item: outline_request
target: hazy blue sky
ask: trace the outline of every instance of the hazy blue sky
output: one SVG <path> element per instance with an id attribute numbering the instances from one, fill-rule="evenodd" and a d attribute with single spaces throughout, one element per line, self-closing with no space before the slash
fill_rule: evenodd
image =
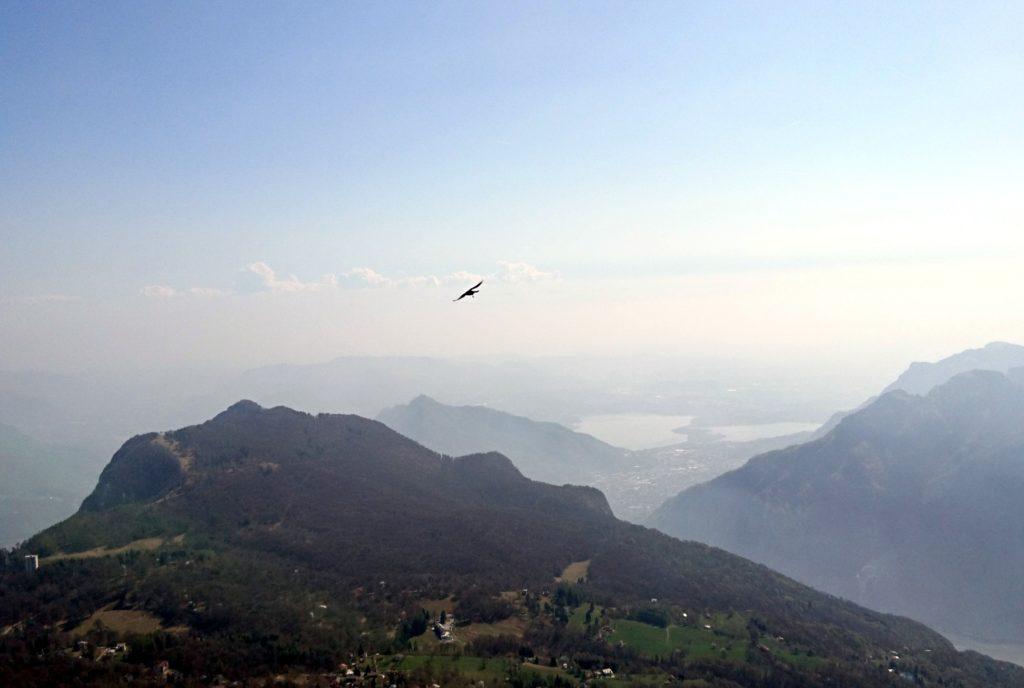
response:
<path id="1" fill-rule="evenodd" d="M 1024 294 L 1024 6 L 1020 3 L 733 3 L 286 3 L 6 3 L 0 21 L 0 367 L 74 368 L 128 364 L 305 361 L 347 353 L 634 353 L 931 357 L 996 338 L 1024 340 L 1020 294 Z M 448 300 L 476 274 L 490 278 L 481 297 L 456 309 Z"/>

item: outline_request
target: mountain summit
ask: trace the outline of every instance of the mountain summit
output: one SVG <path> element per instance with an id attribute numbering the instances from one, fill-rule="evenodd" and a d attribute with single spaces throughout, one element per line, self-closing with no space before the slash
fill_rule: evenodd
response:
<path id="1" fill-rule="evenodd" d="M 899 389 L 918 395 L 925 395 L 933 388 L 946 382 L 956 375 L 973 370 L 988 370 L 1006 373 L 1012 369 L 1024 366 L 1024 346 L 1003 342 L 992 342 L 981 348 L 966 350 L 933 363 L 915 362 L 882 392 L 883 393 Z"/>

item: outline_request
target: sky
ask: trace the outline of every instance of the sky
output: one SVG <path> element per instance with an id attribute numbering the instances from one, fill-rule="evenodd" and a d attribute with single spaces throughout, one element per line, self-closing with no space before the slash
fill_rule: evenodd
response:
<path id="1" fill-rule="evenodd" d="M 1024 342 L 1024 171 L 1024 4 L 1009 2 L 726 2 L 537 3 L 29 2 L 8 4 L 0 23 L 0 368 L 62 371 L 311 362 L 348 354 L 483 355 L 682 355 L 887 366 L 885 373 L 997 339 Z M 474 301 L 450 302 L 480 277 L 486 284 Z"/>

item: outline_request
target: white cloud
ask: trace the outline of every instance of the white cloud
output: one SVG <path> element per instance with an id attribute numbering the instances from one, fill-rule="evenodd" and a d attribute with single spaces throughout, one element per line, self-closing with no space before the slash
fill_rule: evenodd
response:
<path id="1" fill-rule="evenodd" d="M 143 296 L 155 298 L 172 298 L 178 294 L 177 290 L 172 287 L 164 285 L 149 285 L 142 288 L 140 292 Z"/>
<path id="2" fill-rule="evenodd" d="M 394 281 L 368 267 L 356 267 L 343 274 L 347 278 L 358 280 L 370 286 L 390 286 L 394 284 Z"/>
<path id="3" fill-rule="evenodd" d="M 542 270 L 533 265 L 524 262 L 498 261 L 499 268 L 494 272 L 486 274 L 461 270 L 443 276 L 431 275 L 414 276 L 398 278 L 391 278 L 367 267 L 354 268 L 343 274 L 344 278 L 365 287 L 400 287 L 443 286 L 467 283 L 471 284 L 483 280 L 489 280 L 510 283 L 531 283 L 558 280 L 561 276 L 556 272 Z"/>
<path id="4" fill-rule="evenodd" d="M 443 284 L 451 284 L 468 282 L 473 283 L 482 280 L 488 279 L 491 276 L 464 271 L 458 271 L 443 278 Z"/>
<path id="5" fill-rule="evenodd" d="M 324 275 L 319 282 L 305 282 L 300 280 L 294 275 L 283 277 L 279 276 L 274 269 L 262 261 L 258 261 L 247 265 L 243 277 L 243 291 L 265 291 L 289 293 L 316 291 L 334 287 L 339 283 L 336 275 Z"/>
<path id="6" fill-rule="evenodd" d="M 230 292 L 214 288 L 202 287 L 192 287 L 185 289 L 179 289 L 166 285 L 149 285 L 140 289 L 140 294 L 146 297 L 163 299 L 167 299 L 188 296 L 208 297 L 228 295 Z"/>
<path id="7" fill-rule="evenodd" d="M 415 287 L 420 286 L 440 286 L 444 283 L 442 279 L 432 275 L 426 276 L 409 277 L 398 281 L 398 284 Z"/>
<path id="8" fill-rule="evenodd" d="M 560 279 L 558 273 L 545 271 L 524 262 L 499 261 L 497 270 L 489 274 L 485 274 L 461 270 L 443 276 L 423 275 L 402 277 L 391 277 L 365 266 L 353 268 L 341 273 L 323 275 L 318 281 L 304 281 L 293 275 L 282 276 L 273 268 L 262 260 L 248 264 L 239 275 L 237 288 L 234 292 L 205 287 L 193 287 L 180 289 L 166 285 L 149 285 L 142 288 L 139 293 L 147 297 L 164 299 L 185 296 L 220 296 L 236 293 L 256 293 L 261 292 L 286 293 L 302 293 L 326 291 L 346 287 L 358 289 L 438 287 L 453 285 L 469 285 L 484 279 L 512 284 L 531 283 Z"/>
<path id="9" fill-rule="evenodd" d="M 431 275 L 423 275 L 393 278 L 384 275 L 368 267 L 360 267 L 348 271 L 343 274 L 349 284 L 359 287 L 435 287 L 475 280 L 485 279 L 484 275 L 462 271 L 443 276 Z"/>

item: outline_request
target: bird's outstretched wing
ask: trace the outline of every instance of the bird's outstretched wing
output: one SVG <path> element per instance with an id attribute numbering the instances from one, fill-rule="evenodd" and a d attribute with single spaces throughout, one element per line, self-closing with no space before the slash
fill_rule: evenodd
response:
<path id="1" fill-rule="evenodd" d="M 456 302 L 466 297 L 467 296 L 471 296 L 475 294 L 477 289 L 483 284 L 483 280 L 482 280 L 463 293 L 457 298 L 452 301 Z"/>

